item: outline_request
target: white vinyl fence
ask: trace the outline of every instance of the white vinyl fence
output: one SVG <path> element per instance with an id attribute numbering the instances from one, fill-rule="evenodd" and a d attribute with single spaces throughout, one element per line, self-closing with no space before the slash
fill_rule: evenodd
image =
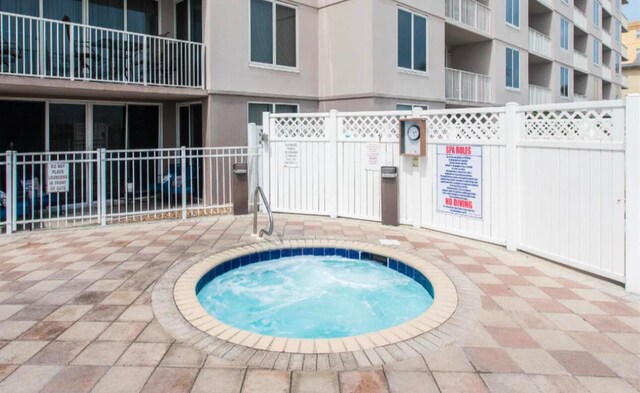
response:
<path id="1" fill-rule="evenodd" d="M 6 191 L 6 202 L 0 206 L 0 228 L 7 233 L 18 230 L 74 226 L 81 225 L 154 220 L 165 218 L 181 218 L 228 213 L 232 212 L 232 176 L 233 164 L 244 162 L 250 165 L 250 187 L 257 185 L 257 176 L 253 175 L 258 164 L 258 152 L 255 148 L 241 147 L 217 148 L 186 148 L 138 150 L 104 150 L 73 152 L 24 153 L 10 152 L 0 155 L 0 191 Z"/>
<path id="2" fill-rule="evenodd" d="M 616 101 L 528 106 L 509 104 L 505 107 L 401 112 L 292 114 L 265 115 L 264 172 L 263 184 L 275 212 L 327 215 L 379 221 L 381 216 L 380 195 L 381 191 L 380 166 L 397 166 L 399 175 L 399 218 L 401 223 L 436 230 L 506 246 L 512 250 L 519 249 L 623 283 L 638 291 L 640 258 L 630 260 L 630 254 L 639 253 L 633 246 L 640 242 L 640 208 L 627 207 L 625 200 L 640 203 L 640 163 L 634 168 L 637 179 L 629 173 L 629 143 L 636 143 L 640 155 L 640 137 L 637 129 L 625 124 L 629 117 L 640 113 L 640 97 L 631 97 L 626 102 Z M 481 218 L 444 213 L 438 207 L 438 183 L 437 158 L 438 146 L 472 146 L 481 150 Z M 428 138 L 427 156 L 416 160 L 399 155 L 398 119 L 404 117 L 426 119 Z M 629 210 L 637 213 L 637 223 L 630 221 Z M 637 240 L 631 246 L 628 239 L 637 235 Z M 371 166 L 371 155 L 378 157 Z M 635 192 L 638 198 L 631 200 Z"/>

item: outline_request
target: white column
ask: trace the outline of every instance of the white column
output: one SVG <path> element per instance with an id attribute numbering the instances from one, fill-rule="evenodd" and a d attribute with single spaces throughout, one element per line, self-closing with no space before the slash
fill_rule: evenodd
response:
<path id="1" fill-rule="evenodd" d="M 640 133 L 638 129 L 640 122 L 640 94 L 631 94 L 626 97 L 626 120 L 625 145 L 626 177 L 625 181 L 626 191 L 626 217 L 625 234 L 626 238 L 625 263 L 626 269 L 625 273 L 626 287 L 627 291 L 640 294 L 640 158 Z"/>
<path id="2" fill-rule="evenodd" d="M 271 139 L 275 134 L 275 119 L 271 119 L 269 112 L 263 112 L 263 134 L 264 138 L 262 142 L 262 166 L 263 170 L 261 179 L 262 183 L 260 184 L 269 201 L 272 201 L 272 196 L 270 192 L 271 157 L 270 147 Z"/>
<path id="3" fill-rule="evenodd" d="M 506 106 L 506 114 L 502 126 L 502 130 L 506 143 L 506 203 L 501 206 L 506 210 L 505 214 L 506 218 L 506 246 L 509 251 L 517 251 L 518 235 L 518 160 L 516 143 L 520 135 L 520 117 L 518 113 L 519 104 L 515 103 L 508 103 Z"/>

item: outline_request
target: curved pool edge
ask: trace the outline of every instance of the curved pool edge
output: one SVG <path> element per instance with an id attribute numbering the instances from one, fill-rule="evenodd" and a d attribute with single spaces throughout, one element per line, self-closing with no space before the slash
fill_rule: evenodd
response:
<path id="1" fill-rule="evenodd" d="M 454 284 L 448 276 L 433 264 L 416 255 L 390 247 L 354 241 L 324 240 L 284 240 L 280 242 L 255 243 L 227 250 L 208 256 L 186 269 L 177 280 L 173 288 L 173 297 L 179 313 L 189 324 L 207 336 L 232 344 L 263 351 L 296 354 L 324 354 L 361 351 L 396 344 L 419 337 L 436 329 L 449 320 L 456 310 L 459 298 Z M 384 330 L 352 337 L 325 339 L 294 339 L 266 336 L 235 328 L 216 319 L 205 310 L 197 299 L 196 286 L 203 276 L 220 264 L 242 256 L 266 251 L 289 248 L 341 248 L 358 250 L 398 260 L 418 271 L 430 281 L 434 292 L 434 301 L 432 306 L 421 315 L 402 324 Z"/>

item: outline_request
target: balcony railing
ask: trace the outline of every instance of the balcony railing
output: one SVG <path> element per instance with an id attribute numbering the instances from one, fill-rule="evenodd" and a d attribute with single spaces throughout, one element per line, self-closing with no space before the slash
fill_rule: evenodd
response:
<path id="1" fill-rule="evenodd" d="M 627 75 L 621 74 L 621 84 L 622 88 L 626 88 L 625 89 L 629 88 L 629 83 Z"/>
<path id="2" fill-rule="evenodd" d="M 446 17 L 450 18 L 455 21 L 466 25 L 486 33 L 491 33 L 491 12 L 490 8 L 474 0 L 446 0 Z"/>
<path id="3" fill-rule="evenodd" d="M 621 55 L 623 60 L 628 60 L 629 58 L 629 54 L 627 46 L 623 44 L 621 44 Z"/>
<path id="4" fill-rule="evenodd" d="M 202 44 L 160 37 L 46 19 L 0 12 L 0 57 L 3 61 L 0 65 L 0 74 L 129 84 L 200 88 L 204 87 L 204 48 Z"/>
<path id="5" fill-rule="evenodd" d="M 548 104 L 552 103 L 553 99 L 552 90 L 548 88 L 534 85 L 529 85 L 529 104 L 533 105 L 540 104 Z"/>
<path id="6" fill-rule="evenodd" d="M 491 78 L 486 75 L 479 74 L 448 68 L 446 68 L 446 97 L 448 100 L 481 103 L 491 103 Z"/>
<path id="7" fill-rule="evenodd" d="M 621 24 L 624 31 L 627 32 L 629 31 L 628 26 L 628 19 L 623 13 L 621 16 Z"/>
<path id="8" fill-rule="evenodd" d="M 587 30 L 587 18 L 585 14 L 581 10 L 576 7 L 574 7 L 574 25 L 586 32 Z"/>
<path id="9" fill-rule="evenodd" d="M 610 0 L 601 0 L 601 4 L 603 9 L 607 11 L 607 13 L 611 14 L 612 12 L 612 5 Z"/>
<path id="10" fill-rule="evenodd" d="M 577 102 L 584 102 L 588 101 L 588 97 L 586 95 L 578 94 L 574 94 L 574 101 Z"/>
<path id="11" fill-rule="evenodd" d="M 588 58 L 587 58 L 586 54 L 580 52 L 576 50 L 574 50 L 574 67 L 579 69 L 584 72 L 588 72 Z"/>
<path id="12" fill-rule="evenodd" d="M 602 68 L 602 78 L 608 81 L 611 81 L 612 79 L 612 71 L 610 67 L 606 65 L 603 64 L 601 68 Z"/>
<path id="13" fill-rule="evenodd" d="M 547 36 L 533 29 L 529 28 L 529 47 L 530 51 L 543 56 L 548 57 L 552 57 L 552 46 L 551 39 Z"/>

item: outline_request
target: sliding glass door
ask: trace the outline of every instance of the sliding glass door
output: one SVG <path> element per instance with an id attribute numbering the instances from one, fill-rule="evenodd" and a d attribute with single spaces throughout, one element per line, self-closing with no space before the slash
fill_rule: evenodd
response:
<path id="1" fill-rule="evenodd" d="M 176 38 L 195 42 L 202 42 L 202 0 L 181 0 L 176 3 L 175 16 Z"/>

